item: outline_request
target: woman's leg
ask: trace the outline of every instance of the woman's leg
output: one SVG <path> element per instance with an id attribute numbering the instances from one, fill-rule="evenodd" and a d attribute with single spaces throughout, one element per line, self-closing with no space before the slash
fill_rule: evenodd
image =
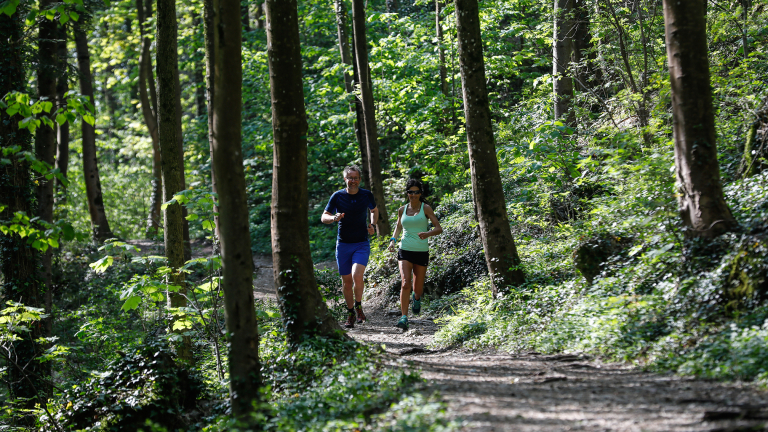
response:
<path id="1" fill-rule="evenodd" d="M 427 267 L 415 264 L 413 264 L 413 287 L 415 294 L 416 299 L 421 299 L 423 293 L 423 289 L 425 280 L 425 276 L 427 271 Z"/>
<path id="2" fill-rule="evenodd" d="M 401 279 L 401 290 L 400 294 L 401 308 L 402 315 L 407 315 L 409 304 L 409 300 L 412 284 L 412 271 L 414 266 L 411 262 L 404 260 L 400 260 L 399 264 Z"/>

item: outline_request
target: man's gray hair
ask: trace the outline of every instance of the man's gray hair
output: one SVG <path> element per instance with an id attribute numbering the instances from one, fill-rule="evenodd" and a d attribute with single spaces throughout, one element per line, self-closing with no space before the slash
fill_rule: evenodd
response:
<path id="1" fill-rule="evenodd" d="M 343 173 L 344 177 L 346 178 L 349 172 L 354 171 L 356 171 L 361 177 L 362 175 L 362 170 L 356 165 L 352 164 L 344 168 Z"/>

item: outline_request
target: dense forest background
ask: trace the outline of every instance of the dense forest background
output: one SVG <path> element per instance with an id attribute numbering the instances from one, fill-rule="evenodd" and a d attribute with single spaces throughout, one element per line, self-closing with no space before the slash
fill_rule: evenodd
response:
<path id="1" fill-rule="evenodd" d="M 768 12 L 764 0 L 706 1 L 706 32 L 719 168 L 725 200 L 739 226 L 713 238 L 693 238 L 680 215 L 676 178 L 673 108 L 662 1 L 650 0 L 486 0 L 479 2 L 483 57 L 502 196 L 526 281 L 499 293 L 488 274 L 472 187 L 454 2 L 370 0 L 365 3 L 368 56 L 377 129 L 385 207 L 393 227 L 407 179 L 421 178 L 446 234 L 432 239 L 424 309 L 441 323 L 433 347 L 546 352 L 583 352 L 686 375 L 768 382 L 768 236 L 768 104 Z M 230 430 L 235 427 L 230 404 L 219 249 L 212 189 L 204 2 L 176 2 L 178 71 L 185 188 L 169 204 L 184 204 L 193 253 L 185 257 L 186 283 L 173 280 L 163 258 L 135 246 L 163 244 L 164 228 L 158 213 L 157 143 L 144 110 L 152 97 L 142 83 L 142 61 L 150 62 L 149 91 L 155 92 L 154 67 L 158 64 L 157 17 L 151 0 L 34 2 L 7 0 L 0 3 L 3 31 L 13 19 L 21 25 L 16 33 L 3 33 L 3 53 L 18 45 L 22 66 L 2 64 L 22 86 L 3 100 L 4 122 L 26 119 L 30 142 L 46 129 L 59 133 L 68 120 L 68 148 L 49 166 L 35 165 L 33 151 L 3 144 L 3 165 L 28 157 L 32 182 L 56 182 L 50 225 L 37 223 L 31 206 L 24 215 L 1 213 L 4 237 L 22 238 L 48 258 L 50 304 L 34 309 L 10 288 L 3 291 L 4 310 L 0 314 L 3 379 L 0 421 L 16 428 L 55 430 Z M 262 387 L 258 421 L 262 430 L 451 430 L 440 403 L 408 391 L 419 376 L 375 361 L 380 349 L 334 338 L 291 339 L 278 303 L 256 300 Z M 299 0 L 298 25 L 308 130 L 306 134 L 309 242 L 313 263 L 333 260 L 337 227 L 319 222 L 330 194 L 343 187 L 341 170 L 349 164 L 363 165 L 355 100 L 361 97 L 360 85 L 350 92 L 344 77 L 355 69 L 341 58 L 338 23 L 343 21 L 352 35 L 352 5 L 344 1 Z M 267 26 L 263 3 L 242 1 L 242 150 L 251 247 L 254 255 L 271 255 L 274 144 Z M 401 282 L 384 240 L 378 238 L 366 277 L 368 298 L 387 305 L 395 303 Z M 41 53 L 49 40 L 57 40 L 59 84 L 67 101 L 53 129 L 43 119 L 49 99 L 39 98 Z M 102 238 L 95 229 L 86 184 L 89 159 L 83 123 L 94 125 L 102 207 L 112 234 Z M 35 368 L 14 373 L 16 353 L 33 326 L 49 326 Z M 341 318 L 340 283 L 332 270 L 314 270 L 319 290 L 336 318 Z M 177 283 L 187 287 L 186 302 L 166 307 L 166 291 Z M 89 55 L 93 105 L 82 95 L 83 59 Z M 9 287 L 14 249 L 3 242 L 3 282 Z M 55 22 L 62 31 L 46 36 L 44 22 Z M 28 380 L 36 385 L 32 394 L 18 393 Z"/>

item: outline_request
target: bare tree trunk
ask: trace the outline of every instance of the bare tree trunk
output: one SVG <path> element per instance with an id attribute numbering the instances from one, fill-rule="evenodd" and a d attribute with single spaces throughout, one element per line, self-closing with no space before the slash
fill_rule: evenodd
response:
<path id="1" fill-rule="evenodd" d="M 462 83 L 473 193 L 486 261 L 492 280 L 494 297 L 506 286 L 518 286 L 524 282 L 524 275 L 510 228 L 499 170 L 491 119 L 486 83 L 478 6 L 477 0 L 455 0 L 459 57 Z"/>
<path id="2" fill-rule="evenodd" d="M 241 142 L 242 81 L 241 42 L 242 38 L 239 13 L 239 2 L 235 0 L 212 0 L 212 5 L 206 0 L 206 14 L 212 19 L 210 29 L 222 29 L 211 33 L 213 40 L 207 46 L 213 47 L 213 52 L 208 54 L 213 75 L 212 111 L 213 127 L 212 156 L 218 177 L 222 263 L 226 329 L 229 343 L 228 357 L 229 363 L 231 405 L 234 416 L 245 421 L 251 420 L 254 403 L 258 401 L 261 384 L 260 365 L 258 353 L 259 341 L 253 294 L 253 272 L 246 191 Z"/>
<path id="3" fill-rule="evenodd" d="M 264 13 L 265 5 L 263 2 L 259 2 L 257 7 L 255 11 L 255 15 L 254 17 L 255 21 L 255 25 L 257 29 L 264 29 L 265 26 L 264 21 Z"/>
<path id="4" fill-rule="evenodd" d="M 209 149 L 211 157 L 211 190 L 214 195 L 218 194 L 217 182 L 215 172 L 215 167 L 213 163 L 214 138 L 213 117 L 214 85 L 215 67 L 214 60 L 216 52 L 214 42 L 214 29 L 213 25 L 215 13 L 213 7 L 213 0 L 204 0 L 204 14 L 205 36 L 206 55 L 205 59 L 206 63 L 206 89 L 208 117 L 208 131 Z M 216 238 L 220 239 L 219 216 L 214 215 L 215 233 Z M 213 213 L 218 215 L 219 211 L 216 197 L 214 202 Z"/>
<path id="5" fill-rule="evenodd" d="M 602 72 L 597 63 L 597 57 L 592 44 L 591 24 L 590 13 L 588 7 L 587 0 L 574 0 L 574 10 L 575 30 L 574 34 L 571 59 L 574 64 L 578 65 L 573 72 L 575 79 L 574 86 L 581 91 L 590 91 L 590 87 L 598 86 L 603 83 Z"/>
<path id="6" fill-rule="evenodd" d="M 575 30 L 573 15 L 574 10 L 574 0 L 554 0 L 553 60 L 553 68 L 554 114 L 555 120 L 561 120 L 569 126 L 575 126 L 575 113 L 573 109 L 573 81 L 570 68 L 570 64 L 573 47 L 573 41 Z"/>
<path id="7" fill-rule="evenodd" d="M 92 231 L 94 240 L 101 243 L 110 238 L 114 237 L 108 223 L 104 206 L 98 169 L 98 163 L 96 145 L 95 127 L 81 120 L 81 127 L 83 160 L 86 191 L 89 211 L 92 224 Z M 78 22 L 74 28 L 76 49 L 77 51 L 80 80 L 81 94 L 87 97 L 91 103 L 95 103 L 87 36 Z"/>
<path id="8" fill-rule="evenodd" d="M 37 74 L 38 94 L 39 98 L 45 98 L 50 101 L 54 101 L 57 95 L 56 86 L 58 68 L 56 39 L 59 34 L 56 21 L 46 19 L 39 22 L 38 45 L 38 69 Z M 55 162 L 56 142 L 56 128 L 41 123 L 35 136 L 35 151 L 37 158 L 53 167 Z M 48 180 L 44 178 L 39 181 L 37 189 L 38 208 L 37 215 L 43 221 L 53 223 L 54 185 L 54 179 Z M 52 322 L 50 318 L 52 303 L 51 291 L 52 287 L 51 271 L 52 261 L 52 249 L 42 253 L 42 280 L 45 289 L 44 293 L 45 310 L 49 317 L 45 320 L 46 328 L 46 333 L 50 336 L 52 332 Z M 40 0 L 40 10 L 46 10 L 52 5 L 52 0 Z M 44 112 L 40 115 L 48 117 L 53 123 L 55 110 L 51 109 L 49 113 Z"/>
<path id="9" fill-rule="evenodd" d="M 304 100 L 297 0 L 266 0 L 268 49 L 274 141 L 271 226 L 274 275 L 278 300 L 289 340 L 293 343 L 299 342 L 306 335 L 337 336 L 340 332 L 340 327 L 330 314 L 319 292 L 315 278 L 309 244 L 307 150 L 307 122 Z"/>
<path id="10" fill-rule="evenodd" d="M 151 104 L 148 86 L 155 86 L 151 63 L 151 55 L 150 51 L 151 41 L 147 35 L 144 26 L 146 18 L 143 0 L 137 0 L 137 15 L 142 42 L 139 60 L 139 92 L 142 110 L 142 114 L 153 144 L 153 165 L 151 186 L 152 190 L 150 200 L 150 206 L 147 218 L 146 236 L 151 237 L 156 236 L 160 225 L 162 197 L 162 175 L 157 118 L 157 112 L 152 110 L 157 102 Z"/>
<path id="11" fill-rule="evenodd" d="M 25 398 L 15 408 L 23 426 L 34 426 L 36 419 L 35 414 L 23 416 L 18 408 L 34 409 L 36 404 L 47 404 L 46 383 L 49 374 L 47 365 L 39 361 L 39 356 L 45 348 L 35 341 L 39 338 L 45 336 L 44 327 L 39 321 L 27 324 L 31 332 L 16 332 L 20 339 L 10 344 L 11 354 L 15 356 L 18 364 L 26 366 L 23 372 L 10 364 L 7 372 L 9 381 L 8 391 L 11 398 Z M 14 233 L 0 234 L 0 262 L 2 273 L 2 301 L 17 301 L 31 307 L 42 307 L 44 302 L 38 277 L 39 255 L 27 240 Z M 26 79 L 22 54 L 24 46 L 22 42 L 23 14 L 18 12 L 11 16 L 0 14 L 0 67 L 0 94 L 4 95 L 13 91 L 24 92 Z M 7 220 L 12 218 L 15 212 L 24 212 L 29 215 L 33 214 L 34 188 L 31 179 L 29 163 L 22 157 L 9 157 L 10 163 L 0 165 L 0 204 L 4 207 L 0 212 L 0 219 Z M 31 134 L 26 130 L 19 130 L 20 115 L 9 116 L 3 108 L 0 112 L 0 146 L 3 150 L 18 145 L 22 151 L 32 151 Z M 13 44 L 6 41 L 18 41 Z"/>
<path id="12" fill-rule="evenodd" d="M 163 201 L 168 202 L 178 193 L 184 190 L 183 175 L 183 162 L 180 157 L 181 152 L 179 135 L 178 116 L 179 102 L 177 46 L 177 26 L 175 0 L 157 0 L 157 58 L 159 139 L 162 163 Z M 184 265 L 185 259 L 183 209 L 180 204 L 174 203 L 166 207 L 164 214 L 165 253 L 172 271 L 172 284 L 181 287 L 178 293 L 168 293 L 168 307 L 176 308 L 186 306 L 186 300 L 183 296 L 186 292 L 185 274 L 177 271 Z M 176 347 L 179 358 L 186 362 L 192 362 L 191 342 L 187 336 Z"/>
<path id="13" fill-rule="evenodd" d="M 447 76 L 447 72 L 444 48 L 443 45 L 443 30 L 441 22 L 441 16 L 444 0 L 435 0 L 436 20 L 436 35 L 437 39 L 439 63 L 440 85 L 441 91 L 447 100 L 451 95 L 448 87 Z"/>
<path id="14" fill-rule="evenodd" d="M 370 187 L 379 210 L 379 217 L 377 226 L 379 235 L 390 236 L 391 228 L 386 207 L 385 193 L 383 185 L 380 156 L 371 79 L 368 64 L 368 55 L 366 37 L 366 20 L 363 0 L 352 0 L 353 20 L 355 55 L 361 93 L 366 138 Z"/>
<path id="15" fill-rule="evenodd" d="M 680 212 L 688 237 L 712 238 L 737 227 L 737 223 L 725 202 L 721 184 L 717 155 L 714 113 L 710 83 L 706 29 L 706 2 L 699 0 L 663 0 L 667 56 L 670 72 L 675 150 L 675 162 Z"/>
<path id="16" fill-rule="evenodd" d="M 352 75 L 344 71 L 345 90 L 350 94 L 355 94 L 355 83 L 359 81 L 354 60 L 354 54 L 350 52 L 349 37 L 348 15 L 345 4 L 343 0 L 335 0 L 335 5 L 340 52 L 343 63 L 351 67 L 353 71 Z M 355 131 L 359 146 L 363 168 L 363 180 L 366 187 L 370 188 L 370 180 L 368 172 L 368 167 L 367 144 L 365 139 L 364 122 L 362 111 L 362 104 L 356 94 L 352 107 L 356 115 Z"/>
<path id="17" fill-rule="evenodd" d="M 369 167 L 368 151 L 365 124 L 365 120 L 363 112 L 363 104 L 360 95 L 356 92 L 355 94 L 354 105 L 356 117 L 355 124 L 355 132 L 359 145 L 361 155 L 362 171 L 363 181 L 367 188 L 371 189 L 371 179 Z M 360 83 L 360 79 L 357 65 L 354 44 L 350 47 L 352 48 L 354 86 L 357 87 Z"/>
<path id="18" fill-rule="evenodd" d="M 65 95 L 69 89 L 68 84 L 68 64 L 67 41 L 67 34 L 65 26 L 58 26 L 57 40 L 59 39 L 57 46 L 58 66 L 59 67 L 56 88 L 57 95 L 56 100 L 57 107 L 64 107 L 67 103 Z M 69 155 L 69 121 L 62 124 L 57 124 L 57 143 L 55 167 L 59 170 L 62 176 L 66 178 L 67 174 Z M 56 179 L 56 184 L 57 200 L 61 200 L 62 203 L 66 201 L 66 187 L 60 180 Z"/>

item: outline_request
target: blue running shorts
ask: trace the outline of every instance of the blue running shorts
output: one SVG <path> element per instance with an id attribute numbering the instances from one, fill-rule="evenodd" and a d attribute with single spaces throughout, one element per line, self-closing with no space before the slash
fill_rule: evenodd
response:
<path id="1" fill-rule="evenodd" d="M 370 254 L 370 245 L 368 241 L 355 243 L 344 243 L 338 242 L 336 246 L 336 257 L 339 274 L 343 276 L 348 275 L 352 273 L 353 264 L 357 264 L 367 266 Z"/>

